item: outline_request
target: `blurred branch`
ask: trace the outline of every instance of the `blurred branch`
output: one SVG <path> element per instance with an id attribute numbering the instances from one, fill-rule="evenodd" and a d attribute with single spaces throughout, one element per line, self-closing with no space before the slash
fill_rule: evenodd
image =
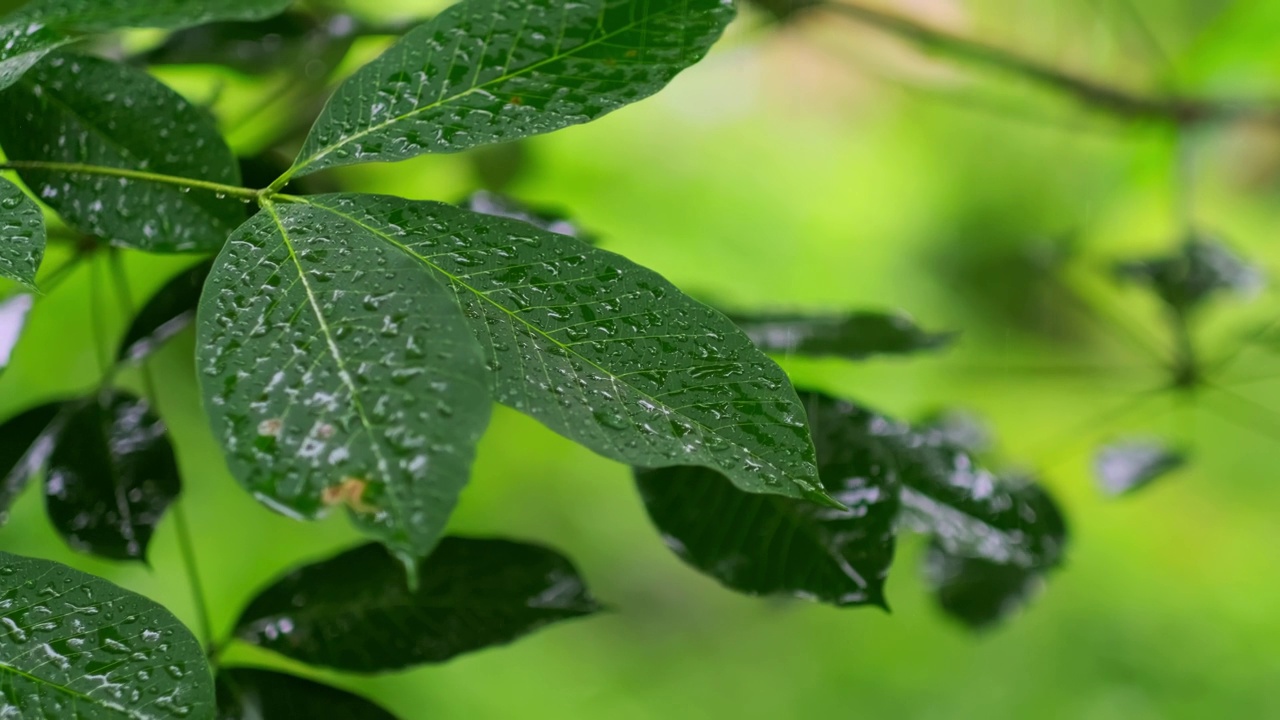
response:
<path id="1" fill-rule="evenodd" d="M 1092 107 L 1129 119 L 1156 119 L 1184 125 L 1213 121 L 1250 119 L 1280 124 L 1280 100 L 1226 100 L 1170 97 L 1137 93 L 1064 71 L 1052 66 L 998 47 L 932 27 L 910 18 L 844 0 L 813 0 L 811 7 L 825 9 L 870 27 L 889 33 L 914 44 L 929 52 L 934 52 L 1018 76 L 1047 88 L 1072 97 Z"/>

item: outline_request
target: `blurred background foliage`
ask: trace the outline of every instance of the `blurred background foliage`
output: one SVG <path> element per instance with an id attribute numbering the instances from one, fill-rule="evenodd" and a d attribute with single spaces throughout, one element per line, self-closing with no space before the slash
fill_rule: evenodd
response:
<path id="1" fill-rule="evenodd" d="M 1246 347 L 1213 386 L 1182 393 L 1163 391 L 1174 344 L 1153 296 L 1114 279 L 1114 262 L 1173 251 L 1191 227 L 1215 235 L 1275 277 L 1280 216 L 1280 120 L 1207 123 L 1181 133 L 1158 121 L 1119 119 L 1005 73 L 955 62 L 823 9 L 782 21 L 748 7 L 718 50 L 655 98 L 596 122 L 514 146 L 345 169 L 316 178 L 323 185 L 451 201 L 485 187 L 564 212 L 600 237 L 601 245 L 659 271 L 685 290 L 737 311 L 901 309 L 929 329 L 961 332 L 953 350 L 906 359 L 782 361 L 797 381 L 909 418 L 960 407 L 984 417 L 997 438 L 996 467 L 1035 472 L 1064 504 L 1074 535 L 1066 564 L 1023 614 L 977 636 L 938 613 L 919 578 L 924 542 L 904 542 L 887 590 L 892 613 L 750 599 L 726 591 L 667 552 L 645 515 L 626 468 L 596 457 L 513 412 L 498 410 L 452 526 L 455 532 L 546 541 L 573 557 L 599 596 L 618 610 L 438 666 L 378 677 L 328 675 L 335 683 L 378 698 L 404 718 L 704 718 L 709 717 L 1124 718 L 1280 717 L 1280 608 L 1277 448 L 1280 437 L 1280 376 L 1266 347 Z M 1280 5 L 1270 0 L 885 0 L 880 6 L 1079 74 L 1145 92 L 1228 98 L 1280 95 Z M 342 517 L 307 526 L 270 514 L 232 482 L 199 409 L 189 331 L 156 356 L 160 408 L 174 435 L 215 626 L 227 629 L 249 595 L 284 569 L 357 542 Z M 40 400 L 91 389 L 99 373 L 92 346 L 94 312 L 117 334 L 126 324 L 106 290 L 106 265 L 93 262 L 40 301 L 3 377 L 0 409 L 7 416 Z M 205 66 L 159 66 L 157 75 L 217 115 L 237 152 L 255 156 L 306 119 L 305 94 L 325 84 L 327 55 L 307 49 L 300 74 L 248 73 Z M 44 519 L 39 493 L 27 492 L 0 537 L 0 548 L 69 563 L 151 596 L 195 624 L 170 517 L 159 528 L 148 566 L 105 563 L 68 551 Z M 1097 487 L 1092 465 L 1097 446 L 1130 435 L 1162 437 L 1188 453 L 1187 466 L 1134 496 L 1108 500 Z M 1249 301 L 1224 298 L 1205 313 L 1195 339 L 1209 359 L 1228 356 L 1280 309 L 1273 287 Z M 370 26 L 421 18 L 444 4 L 417 0 L 350 0 L 340 6 Z M 193 259 L 128 254 L 128 270 L 140 289 L 155 288 Z M 389 37 L 357 38 L 338 75 L 378 53 Z M 145 52 L 163 37 L 139 32 L 104 52 Z M 237 646 L 227 659 L 279 667 L 282 659 Z"/>

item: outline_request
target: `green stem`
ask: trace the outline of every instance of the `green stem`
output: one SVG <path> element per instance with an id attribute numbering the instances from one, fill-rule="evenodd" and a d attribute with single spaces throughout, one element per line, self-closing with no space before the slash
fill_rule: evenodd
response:
<path id="1" fill-rule="evenodd" d="M 259 197 L 259 191 L 247 188 L 177 176 L 121 168 L 73 163 L 41 161 L 10 161 L 0 163 L 0 170 L 39 170 L 109 176 L 174 185 L 190 188 L 207 190 L 225 195 L 253 199 Z"/>

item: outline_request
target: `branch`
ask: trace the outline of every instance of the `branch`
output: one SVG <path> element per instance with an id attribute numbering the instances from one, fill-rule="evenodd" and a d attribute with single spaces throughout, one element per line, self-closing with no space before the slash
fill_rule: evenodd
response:
<path id="1" fill-rule="evenodd" d="M 1280 124 L 1280 101 L 1220 100 L 1144 95 L 1064 71 L 1044 63 L 980 41 L 970 39 L 928 26 L 913 19 L 843 0 L 815 0 L 811 7 L 822 8 L 913 43 L 928 52 L 935 52 L 1018 76 L 1052 90 L 1071 96 L 1089 106 L 1129 119 L 1155 119 L 1187 125 L 1213 121 L 1251 119 Z"/>

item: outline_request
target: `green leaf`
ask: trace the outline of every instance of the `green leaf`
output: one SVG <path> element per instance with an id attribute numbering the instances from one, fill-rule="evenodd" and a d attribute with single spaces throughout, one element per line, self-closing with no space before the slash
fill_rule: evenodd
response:
<path id="1" fill-rule="evenodd" d="M 0 23 L 0 90 L 7 88 L 15 83 L 22 75 L 51 51 L 69 42 L 66 38 L 38 23 L 20 22 Z"/>
<path id="2" fill-rule="evenodd" d="M 135 361 L 145 358 L 174 336 L 194 322 L 202 289 L 213 265 L 212 261 L 206 261 L 179 273 L 151 297 L 134 318 L 117 352 L 117 359 Z"/>
<path id="3" fill-rule="evenodd" d="M 507 141 L 587 122 L 661 90 L 678 72 L 701 59 L 735 14 L 731 3 L 719 0 L 585 0 L 568 4 L 551 0 L 463 0 L 414 30 L 340 86 L 313 127 L 291 172 L 296 175 L 352 163 L 400 160 L 426 153 L 454 152 L 481 145 Z"/>
<path id="4" fill-rule="evenodd" d="M 1140 489 L 1163 476 L 1183 467 L 1187 461 L 1186 455 L 1157 440 L 1135 439 L 1113 443 L 1100 449 L 1095 457 L 1095 471 L 1103 490 L 1113 496 L 1123 495 Z"/>
<path id="5" fill-rule="evenodd" d="M 761 350 L 772 354 L 810 356 L 828 356 L 860 361 L 875 355 L 902 355 L 942 348 L 952 343 L 955 337 L 954 333 L 929 333 L 922 330 L 906 315 L 869 312 L 857 312 L 844 315 L 810 315 L 794 314 L 730 315 L 736 324 L 746 332 Z"/>
<path id="6" fill-rule="evenodd" d="M 1122 278 L 1147 284 L 1176 313 L 1185 314 L 1200 307 L 1213 296 L 1222 292 L 1231 292 L 1247 297 L 1257 294 L 1266 280 L 1260 269 L 1246 262 L 1220 241 L 1209 237 L 1193 236 L 1184 243 L 1176 254 L 1120 263 L 1116 267 L 1117 274 Z"/>
<path id="7" fill-rule="evenodd" d="M 12 279 L 31 288 L 35 288 L 35 276 L 44 254 L 46 237 L 43 215 L 38 205 L 14 184 L 0 177 L 0 277 Z"/>
<path id="8" fill-rule="evenodd" d="M 15 19 L 27 22 L 41 22 L 58 28 L 89 32 L 101 32 L 124 28 L 152 28 L 177 29 L 222 20 L 259 20 L 280 14 L 293 0 L 147 0 L 143 3 L 136 0 L 33 0 L 15 14 Z"/>
<path id="9" fill-rule="evenodd" d="M 600 610 L 571 562 L 551 549 L 532 544 L 496 539 L 448 537 L 416 569 L 422 581 L 415 591 L 408 588 L 402 568 L 380 547 L 369 544 L 296 570 L 278 580 L 250 602 L 237 623 L 236 637 L 305 663 L 358 672 L 397 670 L 414 664 L 443 662 L 460 654 L 507 643 L 547 625 L 592 614 Z"/>
<path id="10" fill-rule="evenodd" d="M 395 716 L 373 702 L 362 697 L 330 686 L 291 675 L 269 670 L 237 667 L 220 669 L 217 674 L 217 720 L 316 720 L 322 718 L 349 720 L 396 720 Z"/>
<path id="11" fill-rule="evenodd" d="M 320 59 L 323 68 L 332 68 L 346 54 L 355 38 L 356 21 L 348 15 L 338 15 L 323 21 L 302 12 L 291 12 L 263 20 L 251 22 L 221 22 L 205 24 L 170 34 L 164 43 L 140 56 L 141 60 L 150 65 L 220 64 L 250 75 L 267 74 L 286 67 L 303 69 L 306 64 Z"/>
<path id="12" fill-rule="evenodd" d="M 488 191 L 480 191 L 471 195 L 460 206 L 472 212 L 523 221 L 544 230 L 575 238 L 592 245 L 598 244 L 598 237 L 593 233 L 587 232 L 562 213 L 544 208 L 534 208 L 509 197 Z"/>
<path id="13" fill-rule="evenodd" d="M 469 474 L 476 443 L 488 423 L 492 399 L 482 351 L 450 292 L 417 260 L 403 253 L 365 226 L 307 204 L 271 205 L 235 232 L 214 264 L 198 312 L 198 357 L 206 408 L 234 476 L 254 495 L 275 510 L 299 519 L 313 519 L 340 504 L 349 508 L 356 525 L 406 557 L 424 557 L 436 542 Z"/>
<path id="14" fill-rule="evenodd" d="M 54 53 L 31 69 L 20 81 L 1 95 L 5 110 L 0 116 L 0 144 L 11 161 L 41 161 L 105 166 L 179 176 L 238 186 L 238 167 L 211 117 L 150 76 L 135 69 L 93 57 Z M 217 250 L 247 213 L 236 198 L 220 198 L 210 191 L 101 175 L 42 170 L 22 170 L 19 175 L 37 196 L 77 230 L 123 246 L 158 252 Z"/>
<path id="15" fill-rule="evenodd" d="M 27 410 L 0 425 L 0 510 L 0 526 L 7 521 L 11 504 L 26 486 L 30 479 L 43 468 L 53 447 L 53 435 L 57 429 L 56 422 L 65 406 L 61 403 L 47 403 Z"/>
<path id="16" fill-rule="evenodd" d="M 1021 608 L 1044 583 L 1044 573 L 1042 569 L 994 563 L 986 560 L 954 555 L 933 542 L 928 549 L 924 563 L 926 584 L 931 588 L 940 607 L 946 614 L 975 630 L 985 629 L 1000 623 Z"/>
<path id="17" fill-rule="evenodd" d="M 45 483 L 46 510 L 55 528 L 72 548 L 110 559 L 145 561 L 149 541 L 164 512 L 182 489 L 177 464 L 164 424 L 141 398 L 118 390 L 87 400 L 69 412 L 54 434 Z"/>
<path id="18" fill-rule="evenodd" d="M 789 595 L 845 606 L 870 604 L 885 607 L 884 584 L 894 553 L 895 522 L 899 505 L 892 459 L 875 435 L 884 418 L 846 402 L 808 392 L 802 396 L 814 434 L 819 470 L 827 493 L 849 509 L 841 511 L 795 499 L 743 493 L 714 471 L 703 468 L 677 467 L 636 471 L 637 484 L 650 516 L 670 548 L 682 559 L 731 588 L 754 595 Z"/>
<path id="19" fill-rule="evenodd" d="M 109 582 L 53 562 L 0 552 L 0 586 L 3 590 L 5 632 L 0 632 L 0 712 L 6 717 L 75 720 L 213 720 L 214 685 L 203 650 L 188 630 L 166 608 Z"/>
<path id="20" fill-rule="evenodd" d="M 33 294 L 29 292 L 17 292 L 0 301 L 0 374 L 8 367 L 17 344 L 21 337 L 30 311 L 34 304 L 35 299 Z"/>
<path id="21" fill-rule="evenodd" d="M 487 352 L 497 399 L 606 457 L 634 466 L 699 465 L 719 470 L 742 489 L 831 502 L 821 492 L 803 409 L 783 372 L 723 315 L 688 298 L 660 276 L 617 255 L 515 220 L 479 215 L 444 204 L 364 195 L 327 195 L 307 199 L 322 213 L 382 240 L 389 253 L 428 269 L 451 287 Z"/>

